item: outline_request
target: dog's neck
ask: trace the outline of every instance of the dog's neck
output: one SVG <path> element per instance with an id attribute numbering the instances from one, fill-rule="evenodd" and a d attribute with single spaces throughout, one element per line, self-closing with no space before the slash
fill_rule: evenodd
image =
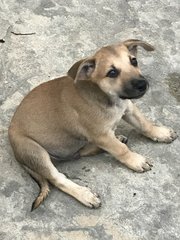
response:
<path id="1" fill-rule="evenodd" d="M 78 91 L 82 97 L 88 101 L 95 102 L 98 104 L 100 104 L 106 107 L 111 107 L 118 104 L 116 103 L 119 102 L 119 98 L 113 97 L 115 96 L 110 96 L 101 90 L 99 86 L 91 81 L 86 80 L 84 81 L 77 81 L 75 84 L 75 86 Z"/>

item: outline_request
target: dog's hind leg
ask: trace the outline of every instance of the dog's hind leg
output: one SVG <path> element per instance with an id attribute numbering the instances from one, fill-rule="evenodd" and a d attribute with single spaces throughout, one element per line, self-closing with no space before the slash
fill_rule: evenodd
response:
<path id="1" fill-rule="evenodd" d="M 100 201 L 99 197 L 91 192 L 89 188 L 81 186 L 77 184 L 66 178 L 66 176 L 58 171 L 52 163 L 49 155 L 47 151 L 36 142 L 30 138 L 19 135 L 14 135 L 11 131 L 10 136 L 10 140 L 16 157 L 19 162 L 24 165 L 30 169 L 30 174 L 38 181 L 41 177 L 41 182 L 42 186 L 47 188 L 45 181 L 49 181 L 59 189 L 72 196 L 88 207 L 94 207 L 96 208 L 100 206 Z M 43 198 L 40 199 L 43 200 Z"/>
<path id="2" fill-rule="evenodd" d="M 128 142 L 128 138 L 126 136 L 122 135 L 116 135 L 115 133 L 116 138 L 121 142 L 125 144 L 129 143 Z"/>

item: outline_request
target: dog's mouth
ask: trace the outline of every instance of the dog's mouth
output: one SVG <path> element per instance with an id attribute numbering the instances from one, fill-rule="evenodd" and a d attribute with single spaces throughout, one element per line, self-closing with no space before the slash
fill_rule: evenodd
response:
<path id="1" fill-rule="evenodd" d="M 145 94 L 149 87 L 149 84 L 146 79 L 142 77 L 141 79 L 133 79 L 131 80 L 125 84 L 121 93 L 119 93 L 119 98 L 126 99 L 136 99 L 141 97 Z"/>

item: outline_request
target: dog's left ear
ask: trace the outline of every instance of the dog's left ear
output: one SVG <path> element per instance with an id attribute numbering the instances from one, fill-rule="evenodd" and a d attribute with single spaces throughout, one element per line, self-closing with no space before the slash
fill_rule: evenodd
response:
<path id="1" fill-rule="evenodd" d="M 79 80 L 89 80 L 91 75 L 95 68 L 95 59 L 85 59 L 81 60 L 77 62 L 72 66 L 68 72 L 68 76 L 69 76 L 75 80 L 75 82 Z"/>
<path id="2" fill-rule="evenodd" d="M 130 39 L 123 42 L 123 43 L 128 49 L 132 54 L 136 56 L 137 54 L 137 46 L 141 46 L 142 47 L 147 51 L 153 51 L 156 49 L 153 46 L 146 42 L 140 40 L 134 39 Z"/>

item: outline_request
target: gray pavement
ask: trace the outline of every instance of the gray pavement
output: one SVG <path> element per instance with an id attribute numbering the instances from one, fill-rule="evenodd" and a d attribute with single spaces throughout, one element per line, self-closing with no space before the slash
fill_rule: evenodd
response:
<path id="1" fill-rule="evenodd" d="M 139 49 L 139 63 L 143 72 L 150 80 L 150 88 L 147 94 L 141 99 L 135 101 L 148 118 L 169 126 L 180 132 L 180 50 L 179 46 L 180 34 L 180 5 L 179 0 L 125 0 L 108 1 L 72 0 L 67 1 L 49 0 L 0 0 L 0 39 L 4 39 L 5 43 L 0 43 L 0 240 L 40 240 L 97 240 L 134 240 L 139 239 L 154 240 L 180 240 L 180 158 L 179 154 L 180 144 L 179 138 L 171 144 L 156 144 L 138 134 L 134 129 L 122 123 L 117 131 L 129 136 L 129 147 L 134 150 L 149 157 L 153 160 L 154 166 L 152 171 L 142 174 L 135 173 L 121 165 L 108 154 L 104 154 L 89 158 L 84 158 L 77 161 L 56 164 L 58 169 L 67 174 L 76 182 L 82 185 L 87 185 L 100 194 L 102 201 L 102 208 L 95 210 L 88 209 L 72 198 L 52 187 L 49 197 L 38 209 L 31 213 L 30 208 L 32 203 L 38 192 L 38 186 L 18 164 L 13 155 L 7 136 L 7 129 L 13 113 L 23 97 L 31 89 L 40 83 L 64 74 L 75 61 L 89 55 L 101 46 L 131 38 L 139 38 L 149 42 L 157 48 L 155 52 L 149 54 Z"/>

